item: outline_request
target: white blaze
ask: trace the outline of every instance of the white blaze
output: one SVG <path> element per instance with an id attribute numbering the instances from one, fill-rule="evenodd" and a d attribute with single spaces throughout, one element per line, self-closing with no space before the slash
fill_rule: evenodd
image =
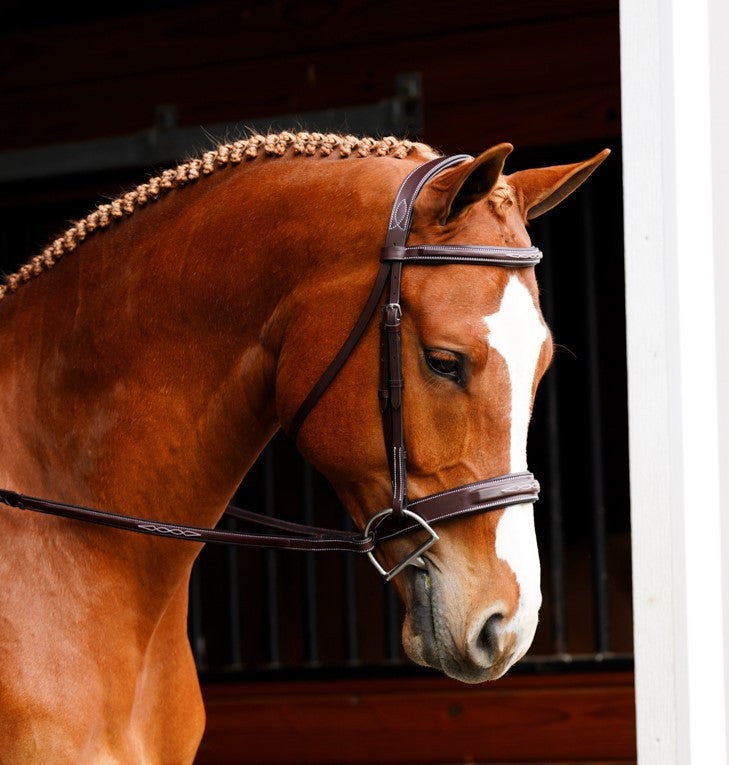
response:
<path id="1" fill-rule="evenodd" d="M 532 390 L 537 362 L 547 333 L 528 290 L 515 275 L 507 283 L 498 312 L 483 319 L 489 331 L 490 348 L 502 355 L 508 370 L 511 389 L 510 455 L 510 473 L 527 470 L 526 449 Z M 514 573 L 520 589 L 518 608 L 512 619 L 503 629 L 517 634 L 517 644 L 514 659 L 520 658 L 530 644 L 537 626 L 538 611 L 541 604 L 540 571 L 532 504 L 511 506 L 505 510 L 497 526 L 495 547 L 497 556 L 508 563 Z"/>
<path id="2" fill-rule="evenodd" d="M 489 342 L 491 349 L 497 351 L 504 359 L 508 369 L 511 387 L 510 471 L 515 472 L 527 470 L 526 448 L 532 389 L 536 367 L 542 345 L 547 336 L 546 328 L 540 319 L 529 291 L 516 276 L 512 276 L 505 289 L 499 309 L 496 313 L 483 319 L 489 330 Z"/>

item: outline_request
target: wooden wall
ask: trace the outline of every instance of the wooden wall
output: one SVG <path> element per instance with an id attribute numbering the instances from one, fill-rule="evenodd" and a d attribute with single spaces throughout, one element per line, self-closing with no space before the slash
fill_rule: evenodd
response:
<path id="1" fill-rule="evenodd" d="M 466 686 L 445 678 L 424 678 L 316 683 L 234 686 L 206 686 L 204 692 L 209 721 L 197 761 L 199 765 L 321 764 L 378 763 L 425 765 L 429 763 L 601 763 L 630 763 L 636 760 L 633 673 L 591 674 L 508 677 L 481 686 Z"/>
<path id="2" fill-rule="evenodd" d="M 2 34 L 0 150 L 131 133 L 150 127 L 158 105 L 176 105 L 180 125 L 192 126 L 369 103 L 393 96 L 396 73 L 422 72 L 425 110 L 425 139 L 447 151 L 476 149 L 501 140 L 510 140 L 518 146 L 556 144 L 618 136 L 619 132 L 618 0 L 522 0 L 518 2 L 469 0 L 441 3 L 371 0 L 274 0 L 246 2 L 226 1 L 151 10 L 160 3 L 150 2 L 148 13 L 93 20 L 103 10 L 67 11 L 68 24 L 45 26 L 42 14 L 25 14 L 15 29 Z"/>

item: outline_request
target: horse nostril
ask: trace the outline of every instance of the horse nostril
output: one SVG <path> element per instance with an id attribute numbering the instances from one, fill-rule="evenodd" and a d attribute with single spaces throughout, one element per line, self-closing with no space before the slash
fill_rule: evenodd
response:
<path id="1" fill-rule="evenodd" d="M 498 631 L 500 625 L 503 620 L 503 614 L 496 613 L 489 616 L 486 620 L 476 640 L 476 645 L 478 649 L 491 659 L 500 651 Z"/>

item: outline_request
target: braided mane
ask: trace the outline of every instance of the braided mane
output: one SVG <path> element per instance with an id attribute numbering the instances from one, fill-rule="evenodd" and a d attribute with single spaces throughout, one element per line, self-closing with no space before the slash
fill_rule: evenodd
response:
<path id="1" fill-rule="evenodd" d="M 176 189 L 223 168 L 238 165 L 244 160 L 251 161 L 260 156 L 283 156 L 290 150 L 294 155 L 326 157 L 336 153 L 342 158 L 355 157 L 362 158 L 370 156 L 404 158 L 416 147 L 432 151 L 430 147 L 389 136 L 377 141 L 373 138 L 302 132 L 296 133 L 282 132 L 277 134 L 255 135 L 230 143 L 222 144 L 198 158 L 192 159 L 162 173 L 110 202 L 100 205 L 90 214 L 73 225 L 15 273 L 5 277 L 5 283 L 0 285 L 0 300 L 45 271 L 49 270 L 66 254 L 71 252 L 94 232 L 108 227 L 112 222 L 132 215 L 136 209 L 157 199 L 171 189 Z"/>

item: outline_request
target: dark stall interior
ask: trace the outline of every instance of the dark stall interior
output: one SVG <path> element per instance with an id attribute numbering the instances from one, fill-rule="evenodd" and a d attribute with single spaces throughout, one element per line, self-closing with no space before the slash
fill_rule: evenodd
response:
<path id="1" fill-rule="evenodd" d="M 536 509 L 544 598 L 539 629 L 529 655 L 504 678 L 487 686 L 466 687 L 409 664 L 400 647 L 398 602 L 363 559 L 206 547 L 197 563 L 190 592 L 190 636 L 207 699 L 208 729 L 198 762 L 628 762 L 635 761 L 622 223 L 618 3 L 611 0 L 431 4 L 353 0 L 263 0 L 256 2 L 151 2 L 85 9 L 58 6 L 42 14 L 19 4 L 9 10 L 2 34 L 0 153 L 0 270 L 10 274 L 75 219 L 167 166 L 248 130 L 302 129 L 418 138 L 445 153 L 477 153 L 505 139 L 516 145 L 507 170 L 582 161 L 607 146 L 613 154 L 579 192 L 531 226 L 532 239 L 546 254 L 538 272 L 544 313 L 559 349 L 539 391 L 530 433 L 529 462 L 544 487 Z M 299 458 L 290 441 L 279 433 L 236 493 L 237 504 L 291 519 L 341 528 L 348 520 L 328 484 Z M 377 743 L 365 751 L 361 744 L 375 731 Z"/>

